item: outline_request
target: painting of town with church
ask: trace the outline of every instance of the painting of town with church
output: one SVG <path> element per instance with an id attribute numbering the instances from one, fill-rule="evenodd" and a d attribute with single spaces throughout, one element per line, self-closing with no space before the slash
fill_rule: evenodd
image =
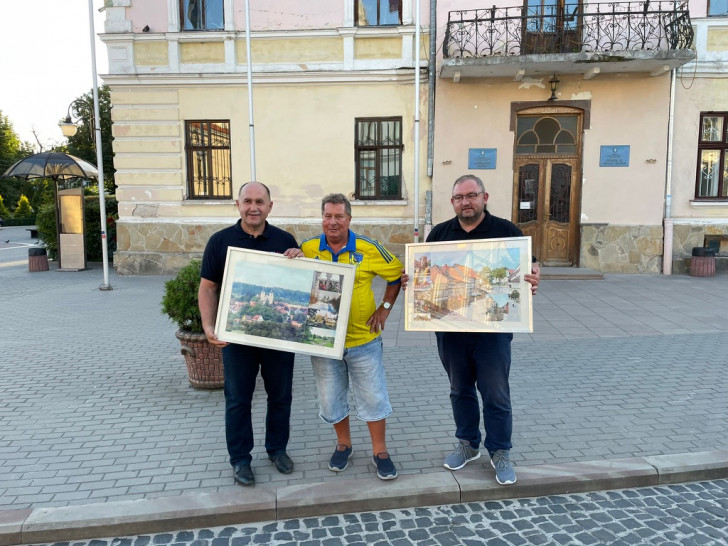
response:
<path id="1" fill-rule="evenodd" d="M 534 331 L 530 285 L 524 278 L 524 274 L 529 273 L 531 265 L 531 237 L 510 238 L 450 242 L 406 244 L 406 267 L 410 277 L 409 286 L 405 293 L 405 329 L 412 331 L 530 332 Z"/>
<path id="2" fill-rule="evenodd" d="M 219 303 L 215 333 L 219 339 L 230 342 L 333 358 L 342 358 L 354 279 L 354 266 L 301 258 L 290 259 L 281 255 L 229 247 Z"/>

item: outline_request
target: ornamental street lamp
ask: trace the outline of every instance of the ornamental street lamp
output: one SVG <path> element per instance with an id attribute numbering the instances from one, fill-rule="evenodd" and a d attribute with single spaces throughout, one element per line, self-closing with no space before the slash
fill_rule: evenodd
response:
<path id="1" fill-rule="evenodd" d="M 92 139 L 92 145 L 96 146 L 93 142 L 94 128 L 94 121 L 93 117 L 88 115 L 88 112 L 93 112 L 94 107 L 92 102 L 90 102 L 85 99 L 76 99 L 69 105 L 67 115 L 64 121 L 60 122 L 59 125 L 64 136 L 69 137 L 75 136 L 78 130 L 78 122 L 73 123 L 73 119 L 82 120 L 88 124 L 90 128 L 90 135 Z"/>

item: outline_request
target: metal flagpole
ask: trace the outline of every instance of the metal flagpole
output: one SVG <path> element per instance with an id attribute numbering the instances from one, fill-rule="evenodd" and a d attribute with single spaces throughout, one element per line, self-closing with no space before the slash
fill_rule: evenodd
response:
<path id="1" fill-rule="evenodd" d="M 420 140 L 419 136 L 420 132 L 420 0 L 416 0 L 415 5 L 415 23 L 416 27 L 415 40 L 415 114 L 414 137 L 414 236 L 413 243 L 419 243 L 419 215 L 420 187 L 419 179 L 420 145 Z"/>
<path id="2" fill-rule="evenodd" d="M 251 176 L 251 181 L 256 181 L 255 147 L 255 135 L 254 128 L 253 105 L 252 82 L 252 65 L 250 39 L 250 21 L 249 0 L 245 0 L 246 32 L 247 76 L 247 80 L 249 107 L 250 158 Z"/>
<path id="3" fill-rule="evenodd" d="M 92 66 L 93 84 L 94 117 L 96 152 L 97 153 L 98 187 L 100 210 L 102 249 L 102 263 L 103 267 L 104 283 L 98 287 L 101 290 L 112 290 L 109 280 L 108 261 L 107 227 L 103 167 L 102 141 L 98 92 L 96 58 L 95 43 L 95 35 L 93 11 L 93 0 L 88 0 L 89 12 L 89 22 Z"/>

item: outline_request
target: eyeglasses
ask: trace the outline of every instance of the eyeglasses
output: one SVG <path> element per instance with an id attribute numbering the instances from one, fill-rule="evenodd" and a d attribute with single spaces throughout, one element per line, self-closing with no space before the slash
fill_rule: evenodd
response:
<path id="1" fill-rule="evenodd" d="M 464 199 L 466 198 L 470 201 L 471 201 L 475 200 L 478 196 L 482 195 L 484 192 L 480 191 L 482 192 L 474 192 L 462 195 L 463 194 L 457 194 L 452 196 L 452 200 L 455 202 L 460 202 Z"/>

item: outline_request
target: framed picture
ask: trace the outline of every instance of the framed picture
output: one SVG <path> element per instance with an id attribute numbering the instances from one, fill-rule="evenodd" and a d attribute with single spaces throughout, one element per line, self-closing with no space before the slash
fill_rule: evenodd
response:
<path id="1" fill-rule="evenodd" d="M 516 237 L 467 241 L 406 244 L 406 270 L 409 275 L 408 287 L 405 293 L 405 329 L 409 331 L 533 332 L 532 296 L 529 283 L 524 280 L 524 274 L 531 272 L 531 237 Z"/>
<path id="2" fill-rule="evenodd" d="M 343 356 L 348 319 L 353 289 L 355 266 L 302 258 L 291 259 L 279 254 L 229 247 L 219 302 L 215 332 L 218 338 L 228 342 L 339 359 Z"/>

